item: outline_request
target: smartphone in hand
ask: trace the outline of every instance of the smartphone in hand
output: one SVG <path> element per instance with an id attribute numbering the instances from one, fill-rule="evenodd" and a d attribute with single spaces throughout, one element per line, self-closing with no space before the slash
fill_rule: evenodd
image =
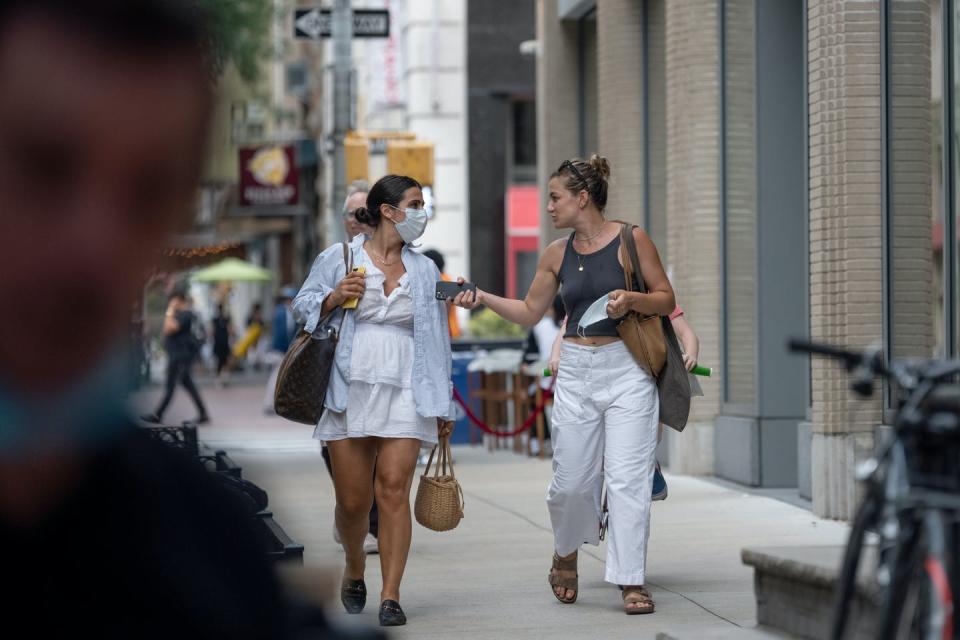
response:
<path id="1" fill-rule="evenodd" d="M 350 298 L 341 305 L 343 309 L 355 309 L 358 305 L 358 298 Z M 357 272 L 361 274 L 365 274 L 365 267 L 363 266 L 353 267 L 353 272 Z"/>
<path id="2" fill-rule="evenodd" d="M 460 293 L 464 291 L 476 291 L 476 285 L 472 283 L 466 282 L 459 284 L 456 282 L 438 281 L 436 284 L 436 299 L 441 300 L 445 300 L 454 298 Z"/>

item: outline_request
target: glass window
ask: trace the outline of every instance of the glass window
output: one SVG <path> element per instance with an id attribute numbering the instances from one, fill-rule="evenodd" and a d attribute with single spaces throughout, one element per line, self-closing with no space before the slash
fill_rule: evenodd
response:
<path id="1" fill-rule="evenodd" d="M 512 163 L 514 167 L 532 168 L 535 182 L 535 170 L 537 159 L 536 136 L 536 113 L 535 102 L 528 100 L 519 100 L 511 103 L 512 133 Z"/>
<path id="2" fill-rule="evenodd" d="M 945 354 L 944 244 L 946 240 L 942 188 L 942 55 L 939 3 L 928 0 L 888 0 L 887 11 L 887 165 L 888 300 L 888 336 L 892 357 L 926 357 Z M 857 311 L 857 290 L 852 287 L 849 300 L 851 315 Z M 849 194 L 851 215 L 856 215 L 857 201 Z M 856 252 L 855 239 L 851 239 L 850 251 Z M 864 260 L 863 268 L 870 268 L 870 260 Z"/>
<path id="3" fill-rule="evenodd" d="M 755 84 L 755 0 L 726 0 L 723 4 L 723 89 L 724 93 L 723 152 L 724 176 L 723 192 L 725 251 L 724 262 L 725 312 L 725 401 L 735 404 L 750 404 L 757 400 L 757 327 L 755 286 L 757 253 L 756 224 L 757 218 Z"/>

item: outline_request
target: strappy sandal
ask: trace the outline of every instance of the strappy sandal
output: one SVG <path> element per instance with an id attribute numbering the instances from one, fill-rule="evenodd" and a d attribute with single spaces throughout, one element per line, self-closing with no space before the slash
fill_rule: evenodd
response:
<path id="1" fill-rule="evenodd" d="M 341 587 L 341 601 L 348 614 L 358 614 L 362 612 L 365 606 L 367 594 L 366 586 L 364 580 L 353 580 L 348 578 L 344 578 Z"/>
<path id="2" fill-rule="evenodd" d="M 552 588 L 552 592 L 557 599 L 564 604 L 572 604 L 576 602 L 578 594 L 577 552 L 566 558 L 561 558 L 554 552 L 552 567 L 548 576 L 548 581 Z M 574 591 L 574 595 L 569 599 L 561 597 L 556 590 L 557 586 L 566 590 L 570 590 Z M 573 572 L 573 576 L 562 577 L 559 572 Z"/>
<path id="3" fill-rule="evenodd" d="M 622 594 L 624 605 L 624 610 L 627 615 L 637 615 L 654 613 L 655 608 L 655 604 L 649 591 L 644 587 L 637 587 L 625 588 L 621 585 Z"/>

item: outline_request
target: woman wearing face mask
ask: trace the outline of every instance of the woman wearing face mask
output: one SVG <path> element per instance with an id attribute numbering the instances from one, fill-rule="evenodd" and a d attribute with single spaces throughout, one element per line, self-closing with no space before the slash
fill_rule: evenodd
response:
<path id="1" fill-rule="evenodd" d="M 607 485 L 609 516 L 605 580 L 621 587 L 624 610 L 629 615 L 654 612 L 654 602 L 644 583 L 659 407 L 655 381 L 639 366 L 618 336 L 616 322 L 630 310 L 645 314 L 668 315 L 675 307 L 674 295 L 653 243 L 643 230 L 632 229 L 647 293 L 624 291 L 626 250 L 620 243 L 621 225 L 605 218 L 609 171 L 607 159 L 594 155 L 589 162 L 579 159 L 564 161 L 550 178 L 547 209 L 557 229 L 573 229 L 569 237 L 552 242 L 542 256 L 525 300 L 504 299 L 479 289 L 459 294 L 454 302 L 469 309 L 483 304 L 510 321 L 530 327 L 540 320 L 560 288 L 568 320 L 561 351 L 553 413 L 554 475 L 547 498 L 554 534 L 554 555 L 548 579 L 556 598 L 567 605 L 575 602 L 578 594 L 577 553 L 582 543 L 598 544 L 603 479 Z M 609 293 L 603 320 L 591 325 L 586 317 L 590 304 Z"/>
<path id="2" fill-rule="evenodd" d="M 446 303 L 435 299 L 435 284 L 441 277 L 433 261 L 411 250 L 411 244 L 423 234 L 427 222 L 421 186 L 411 177 L 387 175 L 370 188 L 365 207 L 354 212 L 358 221 L 373 229 L 372 235 L 356 235 L 349 247 L 354 266 L 365 270 L 347 273 L 341 244 L 326 249 L 316 260 L 307 279 L 293 303 L 294 314 L 311 332 L 323 321 L 337 327 L 344 318 L 334 365 L 325 399 L 325 411 L 315 430 L 315 437 L 326 442 L 330 453 L 336 498 L 336 525 L 347 555 L 340 597 L 348 613 L 361 613 L 366 601 L 364 540 L 374 494 L 379 508 L 379 547 L 382 576 L 380 624 L 387 627 L 405 624 L 406 618 L 400 606 L 400 584 L 409 551 L 412 524 L 408 499 L 421 443 L 435 444 L 453 415 L 450 353 Z M 359 299 L 356 310 L 344 311 L 340 306 L 352 299 Z"/>

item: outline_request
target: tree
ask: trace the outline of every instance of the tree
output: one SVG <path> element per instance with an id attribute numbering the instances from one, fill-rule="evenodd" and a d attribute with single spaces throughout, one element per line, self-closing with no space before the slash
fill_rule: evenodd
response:
<path id="1" fill-rule="evenodd" d="M 270 48 L 269 39 L 273 7 L 271 0 L 197 0 L 200 7 L 207 13 L 210 25 L 212 41 L 210 45 L 211 62 L 215 76 L 220 76 L 229 63 L 234 65 L 244 82 L 252 83 L 257 80 L 260 70 L 260 63 L 263 57 L 269 54 Z"/>

